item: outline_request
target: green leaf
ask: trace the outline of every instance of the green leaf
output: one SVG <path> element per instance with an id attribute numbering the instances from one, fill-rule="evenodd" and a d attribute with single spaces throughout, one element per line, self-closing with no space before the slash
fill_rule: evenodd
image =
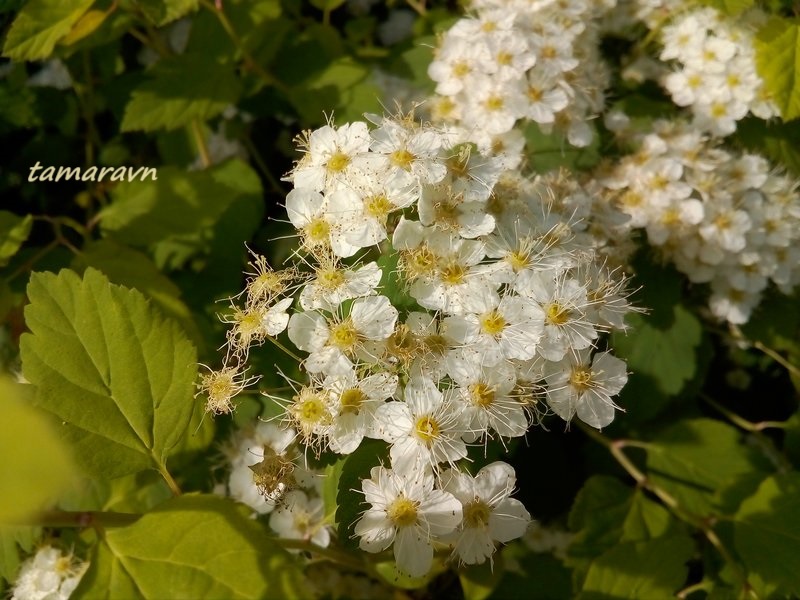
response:
<path id="1" fill-rule="evenodd" d="M 626 320 L 630 328 L 627 332 L 615 332 L 612 336 L 611 346 L 618 357 L 625 359 L 631 374 L 620 398 L 621 404 L 628 410 L 627 418 L 640 422 L 650 419 L 673 403 L 673 398 L 685 392 L 690 383 L 700 379 L 712 351 L 699 320 L 680 300 L 682 292 L 682 276 L 672 269 L 660 268 L 642 260 L 636 262 L 636 282 L 643 286 L 634 302 L 649 312 L 645 315 L 631 313 Z"/>
<path id="2" fill-rule="evenodd" d="M 793 472 L 770 477 L 763 482 L 754 495 L 744 501 L 735 516 L 734 531 L 734 544 L 739 555 L 750 573 L 758 575 L 762 580 L 777 584 L 786 596 L 800 595 L 800 570 L 796 569 L 797 559 L 800 554 L 800 484 L 800 474 Z"/>
<path id="3" fill-rule="evenodd" d="M 751 151 L 757 152 L 784 167 L 795 177 L 800 176 L 800 149 L 795 141 L 800 138 L 800 121 L 796 120 L 786 123 L 776 120 L 768 122 L 754 117 L 750 117 L 738 122 L 735 137 L 738 143 Z"/>
<path id="4" fill-rule="evenodd" d="M 504 568 L 503 553 L 498 553 L 493 557 L 493 561 L 477 565 L 472 565 L 459 569 L 459 578 L 464 596 L 464 600 L 485 600 L 490 597 L 502 578 L 504 573 Z"/>
<path id="5" fill-rule="evenodd" d="M 112 285 L 107 278 L 94 269 L 87 269 L 82 280 L 73 271 L 63 270 L 57 275 L 46 273 L 33 273 L 28 288 L 29 305 L 25 309 L 26 322 L 31 332 L 21 336 L 21 349 L 24 375 L 37 387 L 37 404 L 59 419 L 63 436 L 75 445 L 76 457 L 89 474 L 111 478 L 150 468 L 160 469 L 183 435 L 192 413 L 197 358 L 195 350 L 176 323 L 161 316 L 140 292 Z"/>
<path id="6" fill-rule="evenodd" d="M 686 564 L 693 554 L 694 545 L 691 538 L 685 534 L 678 534 L 641 542 L 626 542 L 614 547 L 592 563 L 583 585 L 579 600 L 640 599 L 655 599 L 672 597 L 683 585 L 686 579 L 688 570 Z"/>
<path id="7" fill-rule="evenodd" d="M 371 81 L 372 70 L 348 57 L 343 57 L 334 61 L 321 73 L 303 82 L 302 86 L 292 89 L 289 95 L 290 100 L 301 116 L 311 122 L 319 122 L 327 110 L 335 109 L 336 120 L 341 122 L 361 120 L 365 112 L 381 112 L 382 108 L 380 102 L 381 92 Z"/>
<path id="8" fill-rule="evenodd" d="M 231 600 L 273 598 L 291 599 L 309 597 L 293 558 L 270 539 L 263 527 L 238 510 L 230 500 L 207 495 L 185 495 L 162 504 L 130 526 L 106 530 L 103 541 L 95 547 L 90 566 L 72 597 L 78 600 L 106 598 L 147 599 L 178 598 Z"/>
<path id="9" fill-rule="evenodd" d="M 181 299 L 181 291 L 169 278 L 159 271 L 151 259 L 145 254 L 110 240 L 102 240 L 88 244 L 74 261 L 72 267 L 80 273 L 89 266 L 103 272 L 111 282 L 141 291 L 167 316 L 176 320 L 197 345 L 203 344 L 203 340 L 189 309 Z"/>
<path id="10" fill-rule="evenodd" d="M 778 106 L 784 120 L 790 120 L 800 116 L 800 19 L 783 19 L 774 15 L 758 30 L 755 40 L 756 64 L 767 91 Z"/>
<path id="11" fill-rule="evenodd" d="M 41 528 L 22 526 L 0 525 L 0 585 L 3 579 L 11 584 L 15 580 L 18 568 L 22 560 L 21 552 L 28 553 L 32 551 L 35 544 L 41 536 Z"/>
<path id="12" fill-rule="evenodd" d="M 161 26 L 184 16 L 190 12 L 197 10 L 199 4 L 198 0 L 136 0 L 137 7 L 156 25 Z"/>
<path id="13" fill-rule="evenodd" d="M 326 11 L 330 11 L 334 10 L 344 4 L 345 0 L 310 0 L 311 4 L 320 10 Z"/>
<path id="14" fill-rule="evenodd" d="M 0 378 L 0 454 L 3 458 L 0 462 L 0 523 L 14 523 L 51 504 L 73 479 L 75 473 L 74 464 L 69 455 L 69 450 L 60 439 L 45 416 L 30 406 L 27 386 L 16 384 L 5 378 Z"/>
<path id="15" fill-rule="evenodd" d="M 31 88 L 14 86 L 3 80 L 0 84 L 0 134 L 4 135 L 15 129 L 22 128 L 30 128 L 41 125 L 42 121 L 36 109 L 36 94 Z"/>
<path id="16" fill-rule="evenodd" d="M 14 60 L 42 60 L 51 55 L 57 42 L 69 33 L 73 26 L 93 3 L 95 0 L 29 0 L 18 14 L 7 35 L 3 49 L 3 55 Z"/>
<path id="17" fill-rule="evenodd" d="M 203 171 L 185 171 L 170 167 L 160 168 L 158 181 L 126 182 L 115 187 L 113 201 L 101 214 L 101 227 L 104 234 L 128 245 L 143 247 L 171 240 L 191 246 L 188 255 L 201 249 L 208 244 L 208 233 L 229 206 L 239 199 L 245 197 L 260 200 L 261 184 L 257 174 L 242 161 L 235 159 Z"/>
<path id="18" fill-rule="evenodd" d="M 680 526 L 665 508 L 645 496 L 641 489 L 634 490 L 613 477 L 597 475 L 590 477 L 577 496 L 569 515 L 569 528 L 576 532 L 568 550 L 568 564 L 586 568 L 588 559 L 594 559 L 621 542 L 649 540 L 680 531 Z"/>
<path id="19" fill-rule="evenodd" d="M 111 480 L 101 479 L 86 479 L 74 486 L 70 493 L 62 495 L 59 506 L 63 510 L 80 512 L 89 511 L 110 511 L 134 513 L 143 513 L 171 498 L 173 494 L 161 475 L 153 471 L 140 471 L 140 472 Z"/>
<path id="20" fill-rule="evenodd" d="M 334 463 L 325 467 L 325 473 L 322 486 L 321 494 L 324 504 L 325 515 L 333 517 L 334 523 L 338 508 L 337 499 L 340 479 L 347 459 L 345 457 L 338 460 Z"/>
<path id="21" fill-rule="evenodd" d="M 189 124 L 196 120 L 204 121 L 218 115 L 228 106 L 237 102 L 241 93 L 241 85 L 232 65 L 226 65 L 210 62 L 201 54 L 185 54 L 160 60 L 149 74 L 151 78 L 135 88 L 126 107 L 121 127 L 121 131 L 152 131 L 160 129 L 172 130 Z"/>
<path id="22" fill-rule="evenodd" d="M 33 219 L 31 215 L 21 217 L 7 211 L 0 211 L 0 266 L 5 266 L 9 260 L 19 249 L 28 237 L 32 227 Z"/>
<path id="23" fill-rule="evenodd" d="M 667 429 L 653 439 L 647 451 L 647 463 L 648 475 L 655 484 L 663 488 L 676 497 L 681 506 L 699 516 L 703 517 L 718 510 L 714 503 L 714 494 L 718 489 L 732 484 L 742 478 L 750 477 L 754 470 L 770 471 L 769 462 L 759 453 L 742 443 L 739 432 L 726 424 L 710 419 L 694 419 L 680 422 Z"/>

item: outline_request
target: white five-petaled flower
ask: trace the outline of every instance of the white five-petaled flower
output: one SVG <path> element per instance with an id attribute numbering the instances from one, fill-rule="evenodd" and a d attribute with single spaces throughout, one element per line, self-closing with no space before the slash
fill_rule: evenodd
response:
<path id="1" fill-rule="evenodd" d="M 394 555 L 399 570 L 413 577 L 423 576 L 431 569 L 433 558 L 432 539 L 453 532 L 462 520 L 461 503 L 450 493 L 434 488 L 434 476 L 426 470 L 403 474 L 381 467 L 373 467 L 370 479 L 362 480 L 362 489 L 366 500 L 371 506 L 362 516 L 355 527 L 355 534 L 360 537 L 359 545 L 361 549 L 372 553 L 381 552 L 394 543 Z"/>
<path id="2" fill-rule="evenodd" d="M 626 363 L 607 352 L 599 353 L 592 358 L 590 349 L 567 354 L 561 361 L 547 364 L 545 368 L 545 377 L 547 384 L 547 401 L 553 411 L 566 421 L 577 415 L 580 420 L 591 426 L 599 429 L 608 425 L 613 421 L 617 407 L 610 397 L 619 393 L 627 381 Z"/>
<path id="3" fill-rule="evenodd" d="M 392 334 L 398 315 L 398 311 L 385 296 L 371 296 L 354 301 L 347 316 L 327 318 L 319 312 L 311 311 L 296 313 L 290 318 L 288 326 L 288 336 L 297 348 L 310 353 L 304 364 L 308 373 L 323 373 L 329 375 L 349 373 L 357 359 L 373 362 L 377 360 L 380 344 Z"/>
<path id="4" fill-rule="evenodd" d="M 435 467 L 442 462 L 453 463 L 467 455 L 466 446 L 461 437 L 465 431 L 462 415 L 463 405 L 454 401 L 451 393 L 443 394 L 432 380 L 424 376 L 411 378 L 404 390 L 404 401 L 395 401 L 384 404 L 376 412 L 376 432 L 379 437 L 392 444 L 390 451 L 392 466 L 396 471 L 407 472 L 424 467 Z"/>
<path id="5" fill-rule="evenodd" d="M 474 478 L 468 474 L 452 469 L 445 472 L 442 476 L 442 489 L 453 494 L 462 504 L 463 520 L 459 529 L 448 537 L 454 545 L 454 552 L 464 564 L 479 564 L 492 557 L 497 542 L 506 543 L 523 535 L 530 522 L 530 515 L 521 502 L 509 497 L 513 491 L 516 480 L 514 470 L 510 465 L 498 461 L 483 467 Z"/>

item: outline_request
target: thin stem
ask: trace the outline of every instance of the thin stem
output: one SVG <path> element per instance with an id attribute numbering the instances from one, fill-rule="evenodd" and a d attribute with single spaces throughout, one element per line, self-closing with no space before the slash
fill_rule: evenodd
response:
<path id="1" fill-rule="evenodd" d="M 303 359 L 286 347 L 274 337 L 268 336 L 267 338 L 270 342 L 296 361 L 301 362 Z"/>
<path id="2" fill-rule="evenodd" d="M 249 51 L 244 46 L 242 41 L 224 12 L 220 7 L 216 6 L 208 0 L 199 0 L 202 6 L 216 15 L 220 23 L 242 56 L 245 64 L 248 68 L 254 72 L 269 86 L 271 86 L 285 93 L 288 92 L 288 87 L 271 75 L 257 62 Z"/>
<path id="3" fill-rule="evenodd" d="M 163 465 L 159 468 L 159 472 L 162 476 L 166 482 L 171 491 L 174 496 L 180 496 L 182 493 L 177 483 L 167 469 L 165 465 Z"/>
<path id="4" fill-rule="evenodd" d="M 792 470 L 793 466 L 787 458 L 778 449 L 771 438 L 764 434 L 762 430 L 772 427 L 786 427 L 783 423 L 768 421 L 757 423 L 750 422 L 739 415 L 731 411 L 717 402 L 712 398 L 705 394 L 701 394 L 702 399 L 709 404 L 728 419 L 735 425 L 744 430 L 750 432 L 753 437 L 759 442 L 764 453 L 782 471 L 787 472 Z"/>
<path id="5" fill-rule="evenodd" d="M 210 167 L 212 163 L 202 126 L 198 119 L 193 119 L 191 126 L 192 132 L 203 167 L 206 168 Z"/>
<path id="6" fill-rule="evenodd" d="M 85 511 L 81 512 L 63 511 L 47 511 L 33 516 L 22 524 L 53 528 L 64 527 L 74 527 L 83 528 L 100 526 L 101 527 L 122 527 L 132 524 L 142 516 L 138 514 L 107 511 Z"/>
<path id="7" fill-rule="evenodd" d="M 774 350 L 768 347 L 759 341 L 755 341 L 754 347 L 761 351 L 781 365 L 791 373 L 797 377 L 800 377 L 800 368 L 789 362 L 784 357 Z"/>
<path id="8" fill-rule="evenodd" d="M 59 246 L 59 240 L 53 240 L 41 249 L 29 259 L 23 263 L 8 276 L 5 282 L 10 282 L 23 273 L 31 271 L 36 263 L 43 258 L 53 250 Z"/>
<path id="9" fill-rule="evenodd" d="M 245 147 L 250 154 L 259 170 L 268 182 L 272 190 L 281 196 L 286 196 L 286 191 L 281 186 L 279 182 L 267 167 L 260 153 L 248 134 L 241 137 L 241 139 Z"/>

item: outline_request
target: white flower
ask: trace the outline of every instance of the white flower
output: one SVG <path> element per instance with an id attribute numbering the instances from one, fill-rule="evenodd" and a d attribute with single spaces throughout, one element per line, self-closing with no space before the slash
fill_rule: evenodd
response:
<path id="1" fill-rule="evenodd" d="M 462 437 L 467 442 L 473 442 L 481 437 L 491 429 L 504 437 L 518 437 L 524 435 L 529 424 L 522 403 L 510 396 L 516 385 L 516 376 L 514 367 L 506 360 L 490 367 L 474 360 L 475 355 L 462 350 L 451 353 L 447 361 L 449 374 L 458 386 L 455 390 L 457 396 L 464 404 L 464 420 L 467 425 L 467 431 Z"/>
<path id="2" fill-rule="evenodd" d="M 496 294 L 486 294 L 482 296 L 471 298 L 469 307 L 472 312 L 444 318 L 445 336 L 455 344 L 463 346 L 465 350 L 476 356 L 476 361 L 491 366 L 505 359 L 530 359 L 535 355 L 542 335 L 545 314 L 538 305 L 518 296 L 506 295 L 501 298 Z"/>
<path id="3" fill-rule="evenodd" d="M 361 549 L 373 553 L 382 551 L 392 545 L 398 569 L 414 578 L 426 575 L 432 566 L 433 556 L 432 539 L 452 532 L 462 520 L 461 503 L 450 493 L 434 489 L 434 477 L 425 470 L 404 474 L 381 467 L 374 467 L 371 471 L 371 479 L 361 481 L 365 499 L 371 506 L 362 516 L 355 527 L 355 534 L 360 537 L 359 544 Z"/>
<path id="4" fill-rule="evenodd" d="M 305 310 L 323 309 L 332 312 L 345 300 L 374 295 L 375 289 L 381 280 L 382 272 L 375 262 L 368 263 L 357 268 L 345 268 L 335 260 L 323 260 L 316 266 L 314 277 L 303 289 L 300 295 L 300 305 Z"/>
<path id="5" fill-rule="evenodd" d="M 612 422 L 617 407 L 610 397 L 620 392 L 627 381 L 626 365 L 623 361 L 606 352 L 596 354 L 592 360 L 590 348 L 569 354 L 558 363 L 548 363 L 545 370 L 548 403 L 554 412 L 566 421 L 570 421 L 574 415 L 589 425 L 598 429 L 606 426 Z"/>
<path id="6" fill-rule="evenodd" d="M 70 554 L 64 554 L 60 549 L 50 546 L 43 546 L 37 550 L 36 554 L 22 564 L 12 591 L 11 600 L 67 600 L 80 581 L 89 563 L 81 563 Z"/>
<path id="7" fill-rule="evenodd" d="M 312 132 L 302 144 L 301 149 L 306 153 L 290 174 L 295 189 L 307 189 L 318 192 L 331 192 L 349 183 L 358 169 L 358 158 L 369 150 L 370 138 L 367 125 L 363 122 L 355 122 L 343 125 L 337 129 L 328 125 L 322 127 Z"/>
<path id="8" fill-rule="evenodd" d="M 453 401 L 451 394 L 444 395 L 428 377 L 414 377 L 404 389 L 404 401 L 393 401 L 380 406 L 376 412 L 376 435 L 392 444 L 390 454 L 393 470 L 406 473 L 424 467 L 433 467 L 442 462 L 453 463 L 467 454 L 466 447 L 461 437 L 465 430 L 462 417 L 463 405 Z"/>
<path id="9" fill-rule="evenodd" d="M 330 542 L 330 533 L 325 523 L 324 504 L 321 498 L 309 499 L 305 492 L 298 490 L 287 492 L 280 505 L 270 516 L 269 525 L 281 538 L 305 540 L 322 547 L 327 547 Z"/>
<path id="10" fill-rule="evenodd" d="M 452 469 L 445 472 L 442 476 L 442 489 L 454 495 L 462 504 L 463 520 L 457 532 L 447 537 L 454 545 L 454 552 L 463 564 L 480 564 L 493 555 L 497 542 L 506 543 L 523 535 L 530 522 L 530 515 L 521 502 L 509 497 L 514 490 L 516 479 L 513 468 L 504 462 L 494 462 L 482 468 L 474 478 L 468 474 Z"/>
<path id="11" fill-rule="evenodd" d="M 392 333 L 399 313 L 385 296 L 372 296 L 355 300 L 352 305 L 348 317 L 331 317 L 330 321 L 319 312 L 309 311 L 293 314 L 289 321 L 288 328 L 289 338 L 299 349 L 310 353 L 304 364 L 309 373 L 345 374 L 351 370 L 355 359 L 376 361 L 379 344 L 370 343 L 386 340 Z"/>
<path id="12" fill-rule="evenodd" d="M 287 194 L 286 201 L 287 214 L 291 222 L 300 233 L 303 247 L 310 252 L 319 252 L 329 248 L 339 257 L 350 257 L 359 249 L 345 241 L 343 228 L 337 221 L 336 216 L 328 210 L 328 199 L 320 193 L 310 189 L 294 189 Z M 351 190 L 340 190 L 334 194 L 350 194 Z"/>
<path id="13" fill-rule="evenodd" d="M 329 434 L 329 445 L 332 451 L 342 454 L 349 454 L 356 450 L 365 436 L 375 437 L 375 412 L 386 400 L 395 394 L 398 384 L 398 376 L 385 373 L 378 373 L 359 379 L 354 371 L 345 374 L 327 377 L 323 384 L 333 400 L 334 418 Z"/>

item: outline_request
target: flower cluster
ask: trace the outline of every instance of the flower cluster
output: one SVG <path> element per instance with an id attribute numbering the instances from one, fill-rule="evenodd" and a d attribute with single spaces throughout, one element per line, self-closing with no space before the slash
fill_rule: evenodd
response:
<path id="1" fill-rule="evenodd" d="M 587 120 L 602 110 L 609 77 L 607 68 L 600 58 L 596 19 L 612 5 L 581 0 L 568 0 L 561 2 L 503 2 L 496 0 L 479 0 L 472 3 L 475 14 L 461 19 L 442 36 L 428 74 L 436 83 L 437 97 L 430 102 L 431 115 L 435 120 L 455 124 L 465 138 L 476 142 L 480 148 L 518 157 L 522 144 L 521 134 L 513 129 L 516 122 L 522 119 L 533 121 L 546 133 L 556 131 L 566 136 L 570 144 L 580 147 L 590 145 L 594 134 Z M 511 160 L 510 169 L 518 166 Z"/>
<path id="2" fill-rule="evenodd" d="M 764 158 L 754 154 L 735 154 L 710 143 L 695 127 L 683 122 L 658 121 L 652 131 L 635 138 L 640 148 L 598 178 L 620 209 L 631 216 L 630 227 L 645 228 L 649 244 L 657 247 L 694 283 L 711 283 L 710 309 L 716 317 L 734 324 L 747 322 L 771 281 L 784 293 L 789 293 L 800 281 L 800 195 L 797 191 L 797 182 L 773 170 Z"/>
<path id="3" fill-rule="evenodd" d="M 259 515 L 269 514 L 269 525 L 278 536 L 287 539 L 305 540 L 322 547 L 328 546 L 331 538 L 330 520 L 325 513 L 321 492 L 322 474 L 300 465 L 302 453 L 295 443 L 296 433 L 292 428 L 282 428 L 275 424 L 261 421 L 254 427 L 238 431 L 226 448 L 230 469 L 226 490 L 229 496 L 249 506 Z"/>
<path id="4" fill-rule="evenodd" d="M 664 61 L 675 60 L 678 67 L 664 77 L 662 82 L 677 106 L 690 107 L 694 117 L 694 126 L 717 136 L 728 136 L 736 130 L 736 122 L 750 113 L 762 119 L 768 119 L 779 114 L 777 107 L 769 97 L 761 79 L 756 70 L 753 42 L 753 24 L 764 17 L 757 11 L 752 11 L 739 20 L 726 17 L 711 7 L 703 7 L 681 13 L 661 30 L 663 49 L 659 58 Z"/>
<path id="5" fill-rule="evenodd" d="M 67 600 L 77 586 L 88 564 L 77 562 L 72 555 L 65 554 L 59 549 L 52 546 L 43 546 L 31 557 L 23 563 L 18 574 L 11 596 L 11 600 Z"/>
<path id="6" fill-rule="evenodd" d="M 286 331 L 289 341 L 302 353 L 306 382 L 290 382 L 295 391 L 290 398 L 274 397 L 283 412 L 284 434 L 263 426 L 238 443 L 230 491 L 263 513 L 278 501 L 292 503 L 293 485 L 274 475 L 292 461 L 285 452 L 294 437 L 314 452 L 354 453 L 365 437 L 386 441 L 391 465 L 375 467 L 361 486 L 368 508 L 354 528 L 362 549 L 374 553 L 393 546 L 399 569 L 413 576 L 430 571 L 435 545 L 448 545 L 461 563 L 481 563 L 491 558 L 497 544 L 522 536 L 530 519 L 526 509 L 510 496 L 516 481 L 512 467 L 502 462 L 485 466 L 473 477 L 458 469 L 469 445 L 524 436 L 530 425 L 551 411 L 568 422 L 575 416 L 595 428 L 607 426 L 618 408 L 612 399 L 627 382 L 626 365 L 607 351 L 597 351 L 603 332 L 625 328 L 624 317 L 630 310 L 623 277 L 606 266 L 594 247 L 606 243 L 594 232 L 608 232 L 619 224 L 612 218 L 588 218 L 593 202 L 581 187 L 560 175 L 529 180 L 512 173 L 502 174 L 502 159 L 481 155 L 473 144 L 458 143 L 447 131 L 404 117 L 374 117 L 375 129 L 362 122 L 320 128 L 301 137 L 302 158 L 287 177 L 295 186 L 286 199 L 286 210 L 298 237 L 297 264 L 276 272 L 257 256 L 245 290 L 231 312 L 227 371 L 242 375 L 249 348 Z M 210 412 L 225 412 L 232 406 L 230 397 L 245 381 L 241 375 L 214 397 L 214 373 L 204 376 Z M 263 500 L 254 498 L 253 474 Z M 270 468 L 256 468 L 262 459 Z"/>

